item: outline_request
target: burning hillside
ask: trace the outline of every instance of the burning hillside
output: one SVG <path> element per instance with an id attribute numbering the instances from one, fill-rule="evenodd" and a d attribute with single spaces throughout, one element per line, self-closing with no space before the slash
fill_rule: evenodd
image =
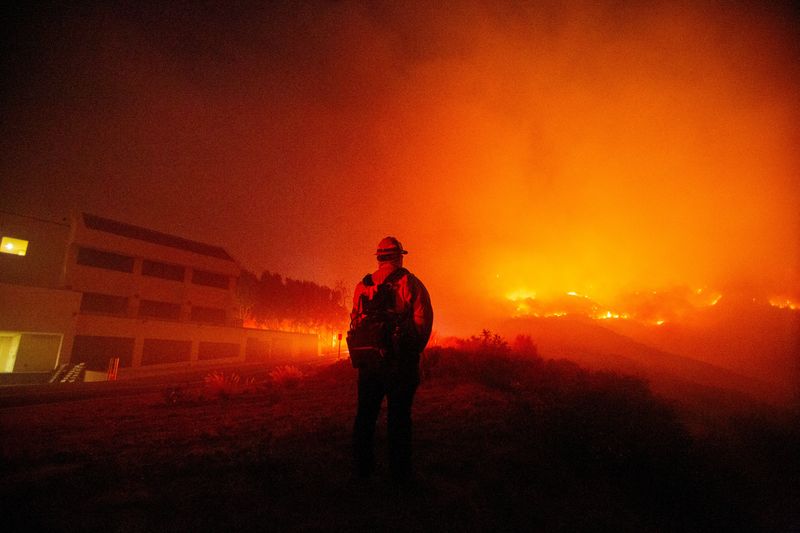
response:
<path id="1" fill-rule="evenodd" d="M 746 391 L 762 398 L 796 398 L 800 392 L 800 316 L 797 299 L 788 296 L 772 297 L 755 297 L 733 290 L 726 293 L 716 289 L 679 287 L 670 290 L 633 292 L 602 302 L 576 292 L 539 295 L 531 291 L 518 291 L 507 294 L 503 304 L 507 319 L 495 324 L 506 335 L 529 334 L 547 357 L 565 357 L 596 368 L 607 368 L 646 375 L 651 379 L 663 380 L 664 376 L 712 386 Z"/>
<path id="2" fill-rule="evenodd" d="M 535 291 L 521 290 L 508 293 L 506 299 L 510 306 L 509 315 L 516 317 L 558 317 L 569 316 L 603 320 L 629 320 L 645 324 L 660 325 L 685 321 L 701 310 L 715 306 L 724 298 L 724 294 L 717 290 L 704 287 L 694 289 L 687 287 L 677 287 L 672 289 L 657 291 L 639 291 L 623 294 L 609 301 L 599 302 L 589 296 L 572 291 L 539 297 Z M 765 298 L 751 298 L 752 303 L 794 311 L 800 309 L 797 299 L 786 296 Z"/>

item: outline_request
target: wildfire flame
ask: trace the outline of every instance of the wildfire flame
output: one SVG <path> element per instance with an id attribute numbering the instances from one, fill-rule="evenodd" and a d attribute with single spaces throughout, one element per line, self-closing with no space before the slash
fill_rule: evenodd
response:
<path id="1" fill-rule="evenodd" d="M 573 291 L 569 291 L 542 298 L 537 296 L 538 291 L 519 289 L 506 294 L 506 300 L 513 304 L 513 317 L 523 317 L 552 318 L 570 316 L 577 316 L 598 320 L 632 320 L 658 326 L 680 319 L 691 312 L 716 306 L 724 297 L 720 291 L 704 287 L 691 289 L 675 289 L 668 291 L 639 291 L 619 297 L 611 304 L 600 303 L 590 296 Z M 768 298 L 769 305 L 775 308 L 790 310 L 800 310 L 800 303 L 795 299 L 785 296 Z"/>
<path id="2" fill-rule="evenodd" d="M 800 303 L 797 301 L 787 297 L 774 297 L 769 299 L 769 304 L 774 307 L 782 309 L 796 310 L 800 310 Z"/>

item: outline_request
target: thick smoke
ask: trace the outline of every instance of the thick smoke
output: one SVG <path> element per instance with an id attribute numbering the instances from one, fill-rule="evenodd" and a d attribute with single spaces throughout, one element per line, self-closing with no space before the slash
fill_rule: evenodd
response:
<path id="1" fill-rule="evenodd" d="M 800 189 L 797 43 L 790 8 L 724 3 L 522 3 L 490 1 L 439 6 L 362 3 L 296 3 L 237 9 L 226 6 L 144 8 L 132 4 L 34 11 L 19 18 L 6 46 L 7 89 L 2 134 L 3 203 L 8 208 L 41 214 L 73 207 L 226 246 L 246 266 L 329 283 L 342 279 L 352 284 L 373 266 L 372 248 L 383 235 L 396 234 L 411 251 L 407 264 L 427 282 L 437 306 L 438 328 L 453 332 L 510 291 L 524 289 L 542 294 L 574 291 L 604 300 L 629 291 L 670 286 L 751 286 L 762 292 L 797 293 L 800 288 Z"/>

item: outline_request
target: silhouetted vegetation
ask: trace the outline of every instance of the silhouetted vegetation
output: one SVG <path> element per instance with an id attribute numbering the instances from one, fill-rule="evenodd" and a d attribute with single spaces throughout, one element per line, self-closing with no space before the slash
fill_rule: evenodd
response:
<path id="1" fill-rule="evenodd" d="M 205 390 L 210 394 L 212 398 L 225 399 L 238 395 L 256 388 L 256 382 L 254 378 L 243 379 L 237 372 L 229 372 L 215 371 L 205 376 L 204 379 Z"/>
<path id="2" fill-rule="evenodd" d="M 725 531 L 792 530 L 800 521 L 798 514 L 800 422 L 796 411 L 783 412 L 757 405 L 735 416 L 717 416 L 709 427 L 688 429 L 683 422 L 687 409 L 705 410 L 705 405 L 675 407 L 653 394 L 644 380 L 614 373 L 588 371 L 570 362 L 540 359 L 532 339 L 522 337 L 510 343 L 488 331 L 449 347 L 434 347 L 424 354 L 425 374 L 414 409 L 417 485 L 406 492 L 392 487 L 382 466 L 374 480 L 356 481 L 350 478 L 350 431 L 355 410 L 355 372 L 346 360 L 316 369 L 265 369 L 256 381 L 270 384 L 251 393 L 228 395 L 226 401 L 189 401 L 191 391 L 166 406 L 161 395 L 87 401 L 0 409 L 4 469 L 0 497 L 15 509 L 10 525 L 60 530 L 76 529 L 72 516 L 88 516 L 79 529 L 183 530 L 200 529 L 337 530 L 419 530 L 491 531 L 504 530 Z M 383 421 L 377 434 L 379 457 L 386 447 Z M 90 413 L 115 413 L 100 420 Z M 216 378 L 223 389 L 231 379 Z"/>
<path id="3" fill-rule="evenodd" d="M 323 333 L 342 331 L 347 326 L 348 314 L 346 289 L 341 283 L 334 289 L 308 281 L 294 280 L 265 270 L 259 277 L 249 271 L 243 271 L 238 281 L 238 294 L 240 318 L 247 324 L 269 329 Z"/>
<path id="4" fill-rule="evenodd" d="M 289 388 L 296 388 L 303 378 L 303 372 L 295 366 L 291 365 L 282 365 L 284 366 L 279 366 L 270 371 L 269 375 L 274 385 Z"/>
<path id="5" fill-rule="evenodd" d="M 759 405 L 748 416 L 716 421 L 716 431 L 693 436 L 681 422 L 681 412 L 653 394 L 643 379 L 607 372 L 590 372 L 566 360 L 542 360 L 530 338 L 517 338 L 512 349 L 503 338 L 484 329 L 481 335 L 457 342 L 457 347 L 434 347 L 426 352 L 424 361 L 425 375 L 431 381 L 455 386 L 453 401 L 476 402 L 474 391 L 456 386 L 466 381 L 504 393 L 502 414 L 484 423 L 476 421 L 475 428 L 490 429 L 492 444 L 502 446 L 503 454 L 488 453 L 470 467 L 480 468 L 497 483 L 486 494 L 528 528 L 548 530 L 557 525 L 580 529 L 629 528 L 639 530 L 737 530 L 784 529 L 800 524 L 800 513 L 791 505 L 800 495 L 800 457 L 800 420 L 796 411 L 782 412 Z M 547 516 L 553 504 L 562 510 L 564 502 L 577 497 L 573 508 L 582 512 L 570 518 Z M 541 497 L 561 499 L 560 503 L 551 502 L 542 509 Z M 532 508 L 527 502 L 532 492 L 541 502 Z M 482 439 L 475 433 L 463 440 Z M 683 408 L 703 410 L 702 404 Z"/>

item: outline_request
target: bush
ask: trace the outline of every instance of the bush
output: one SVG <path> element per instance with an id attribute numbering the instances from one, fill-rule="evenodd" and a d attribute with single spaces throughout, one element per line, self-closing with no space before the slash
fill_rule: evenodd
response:
<path id="1" fill-rule="evenodd" d="M 297 386 L 303 378 L 304 376 L 303 372 L 295 366 L 291 365 L 282 365 L 284 366 L 279 366 L 273 369 L 269 374 L 274 384 L 288 388 L 293 388 Z"/>
<path id="2" fill-rule="evenodd" d="M 234 372 L 228 373 L 227 374 L 221 371 L 215 371 L 205 376 L 204 381 L 206 390 L 214 397 L 224 399 L 240 394 L 254 387 L 256 382 L 252 378 L 242 381 L 240 375 Z"/>
<path id="3" fill-rule="evenodd" d="M 458 339 L 456 342 L 457 347 L 461 350 L 469 352 L 479 352 L 486 356 L 510 355 L 511 350 L 506 341 L 500 335 L 492 333 L 489 329 L 484 329 L 478 337 L 474 335 L 466 339 Z"/>
<path id="4" fill-rule="evenodd" d="M 598 509 L 589 512 L 590 520 L 616 519 L 613 514 L 604 515 L 603 502 L 623 501 L 633 521 L 629 524 L 652 530 L 731 529 L 738 523 L 749 525 L 747 513 L 741 512 L 722 484 L 713 481 L 718 473 L 696 454 L 692 439 L 672 408 L 653 394 L 647 382 L 639 378 L 608 372 L 589 371 L 567 360 L 541 360 L 530 337 L 518 337 L 511 347 L 500 337 L 487 331 L 446 348 L 434 347 L 426 351 L 422 368 L 428 378 L 458 382 L 466 380 L 497 391 L 505 391 L 504 402 L 496 406 L 503 414 L 478 432 L 491 432 L 504 447 L 501 455 L 488 448 L 483 459 L 502 482 L 496 501 L 513 501 L 517 509 L 524 507 L 524 500 L 516 497 L 530 487 L 552 487 L 554 491 L 566 490 L 578 483 L 597 488 Z M 600 490 L 612 487 L 620 496 Z M 482 394 L 466 389 L 468 394 Z"/>
<path id="5" fill-rule="evenodd" d="M 474 336 L 456 341 L 456 347 L 434 347 L 427 350 L 423 355 L 421 367 L 424 378 L 443 379 L 464 379 L 478 383 L 488 387 L 503 390 L 519 389 L 525 381 L 529 381 L 538 368 L 543 364 L 537 354 L 537 350 L 530 337 L 524 336 L 516 337 L 513 350 L 502 337 L 487 330 L 483 330 L 480 336 Z"/>
<path id="6" fill-rule="evenodd" d="M 425 352 L 422 364 L 422 371 L 425 379 L 468 380 L 492 388 L 503 390 L 511 390 L 519 387 L 526 376 L 531 373 L 538 362 L 532 359 L 526 359 L 505 355 L 488 356 L 478 352 L 463 351 L 455 348 L 441 348 L 435 347 Z"/>
<path id="7" fill-rule="evenodd" d="M 529 335 L 517 335 L 512 345 L 512 351 L 516 356 L 538 358 L 538 349 Z"/>

